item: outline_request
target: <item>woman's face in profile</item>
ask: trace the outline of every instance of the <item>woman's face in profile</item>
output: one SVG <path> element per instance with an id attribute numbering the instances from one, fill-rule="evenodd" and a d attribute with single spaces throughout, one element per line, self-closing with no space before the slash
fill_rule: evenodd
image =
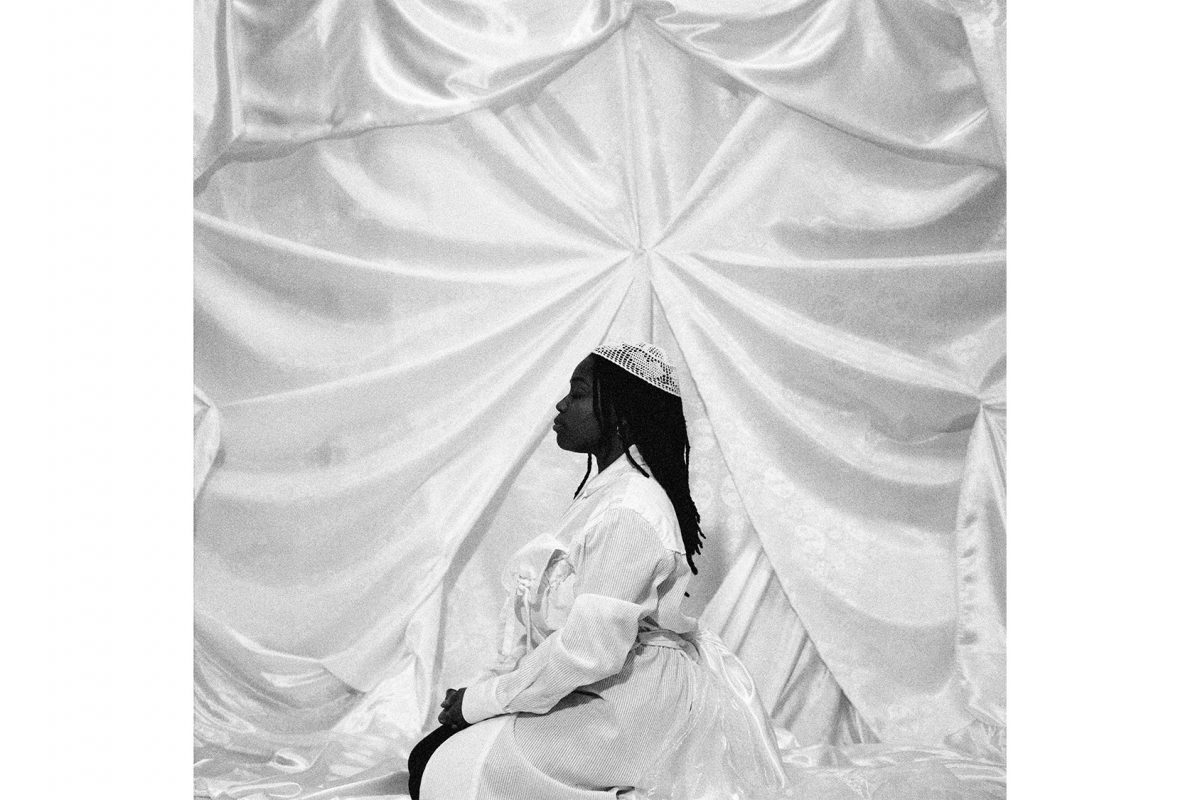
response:
<path id="1" fill-rule="evenodd" d="M 600 426 L 593 407 L 592 381 L 593 377 L 592 362 L 593 356 L 587 356 L 575 369 L 570 378 L 569 393 L 556 404 L 557 413 L 553 426 L 558 447 L 570 452 L 587 453 L 596 451 L 600 438 Z"/>

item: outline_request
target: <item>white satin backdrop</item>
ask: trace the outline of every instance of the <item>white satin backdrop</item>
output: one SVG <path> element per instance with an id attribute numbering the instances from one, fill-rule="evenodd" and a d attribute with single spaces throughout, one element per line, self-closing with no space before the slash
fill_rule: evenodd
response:
<path id="1" fill-rule="evenodd" d="M 196 659 L 198 788 L 215 796 L 361 796 L 401 791 L 388 777 L 432 719 L 442 687 L 460 684 L 487 661 L 499 608 L 498 565 L 565 508 L 584 464 L 555 448 L 547 425 L 575 361 L 605 337 L 634 336 L 658 341 L 683 365 L 685 405 L 693 441 L 693 489 L 709 538 L 693 595 L 706 620 L 749 666 L 805 780 L 949 751 L 999 760 L 1004 726 L 1004 235 L 1002 6 L 959 2 L 510 2 L 425 2 L 198 2 L 196 6 Z M 829 743 L 878 740 L 864 750 L 820 751 Z"/>

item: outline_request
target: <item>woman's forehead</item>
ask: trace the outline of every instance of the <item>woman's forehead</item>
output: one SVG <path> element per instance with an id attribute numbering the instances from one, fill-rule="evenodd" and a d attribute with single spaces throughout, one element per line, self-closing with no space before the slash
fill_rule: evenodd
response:
<path id="1" fill-rule="evenodd" d="M 570 382 L 581 381 L 590 385 L 592 377 L 592 357 L 589 355 L 580 362 L 575 368 L 570 378 Z"/>

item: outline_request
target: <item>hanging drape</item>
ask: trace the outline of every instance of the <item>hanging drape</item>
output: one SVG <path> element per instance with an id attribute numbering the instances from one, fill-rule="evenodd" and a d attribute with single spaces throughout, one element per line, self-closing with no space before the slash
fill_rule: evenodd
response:
<path id="1" fill-rule="evenodd" d="M 692 599 L 752 671 L 775 720 L 800 745 L 860 741 L 999 759 L 1004 727 L 1004 325 L 1003 8 L 993 2 L 898 0 L 466 1 L 200 0 L 195 6 L 196 730 L 200 792 L 287 797 L 338 783 L 371 795 L 433 718 L 442 689 L 463 682 L 487 662 L 500 601 L 497 570 L 509 553 L 557 519 L 582 474 L 582 461 L 555 448 L 548 424 L 574 364 L 604 338 L 655 340 L 680 364 L 692 446 L 693 491 L 708 537 Z"/>

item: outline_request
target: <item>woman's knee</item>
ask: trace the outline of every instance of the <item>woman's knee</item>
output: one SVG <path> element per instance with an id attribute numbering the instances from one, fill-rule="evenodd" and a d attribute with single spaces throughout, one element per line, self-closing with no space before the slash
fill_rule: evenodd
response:
<path id="1" fill-rule="evenodd" d="M 413 747 L 408 760 L 409 790 L 412 800 L 419 800 L 419 793 L 421 778 L 429 761 L 438 748 L 457 731 L 446 726 L 440 726 L 425 737 Z"/>
<path id="2" fill-rule="evenodd" d="M 509 717 L 494 717 L 463 729 L 442 747 L 433 752 L 422 773 L 422 797 L 426 800 L 467 800 L 477 793 L 485 764 L 489 761 L 496 740 L 508 728 Z"/>

